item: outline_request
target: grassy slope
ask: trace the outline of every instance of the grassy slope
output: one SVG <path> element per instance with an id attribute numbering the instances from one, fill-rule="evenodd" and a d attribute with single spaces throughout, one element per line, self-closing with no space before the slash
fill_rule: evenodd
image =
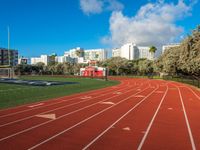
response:
<path id="1" fill-rule="evenodd" d="M 81 78 L 83 79 L 78 78 L 50 77 L 23 77 L 23 79 L 38 80 L 58 81 L 75 82 L 79 82 L 79 84 L 60 85 L 56 86 L 49 86 L 45 87 L 31 86 L 18 85 L 8 84 L 4 84 L 0 83 L 0 108 L 4 108 L 11 107 L 27 103 L 29 103 L 44 100 L 51 98 L 54 98 L 72 94 L 74 93 L 78 93 L 95 89 L 97 89 L 109 86 L 118 84 L 118 82 L 116 81 L 106 81 L 94 79 Z"/>

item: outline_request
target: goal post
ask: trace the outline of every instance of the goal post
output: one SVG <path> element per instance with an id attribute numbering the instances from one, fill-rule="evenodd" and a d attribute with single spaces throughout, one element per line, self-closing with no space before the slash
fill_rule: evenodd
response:
<path id="1" fill-rule="evenodd" d="M 14 78 L 14 68 L 8 67 L 0 67 L 0 78 Z"/>

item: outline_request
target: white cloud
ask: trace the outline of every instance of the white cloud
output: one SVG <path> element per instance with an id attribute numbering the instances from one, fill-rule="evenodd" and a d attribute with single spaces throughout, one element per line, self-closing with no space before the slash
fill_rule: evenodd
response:
<path id="1" fill-rule="evenodd" d="M 81 9 L 86 15 L 95 14 L 99 14 L 103 12 L 104 11 L 119 11 L 123 9 L 124 7 L 122 3 L 121 3 L 117 0 L 80 0 L 80 5 Z"/>
<path id="2" fill-rule="evenodd" d="M 106 9 L 112 11 L 119 11 L 123 9 L 124 7 L 124 5 L 118 1 L 116 0 L 105 0 L 105 3 L 107 3 Z"/>
<path id="3" fill-rule="evenodd" d="M 131 17 L 124 16 L 122 12 L 118 11 L 113 12 L 110 18 L 110 35 L 103 37 L 102 40 L 103 43 L 111 44 L 112 46 L 116 47 L 129 42 L 133 42 L 139 45 L 147 45 L 145 46 L 154 45 L 159 46 L 167 43 L 172 42 L 184 31 L 183 27 L 176 25 L 176 21 L 182 19 L 190 14 L 191 6 L 187 6 L 183 1 L 184 0 L 179 0 L 177 4 L 171 3 L 165 3 L 162 1 L 155 3 L 149 3 L 141 7 L 135 16 Z"/>
<path id="4" fill-rule="evenodd" d="M 88 15 L 91 14 L 97 14 L 102 12 L 103 6 L 103 2 L 100 0 L 80 0 L 80 5 L 83 12 Z"/>

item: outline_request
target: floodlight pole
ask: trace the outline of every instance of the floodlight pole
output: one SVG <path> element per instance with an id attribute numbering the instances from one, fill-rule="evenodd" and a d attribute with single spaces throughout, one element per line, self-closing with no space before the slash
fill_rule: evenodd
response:
<path id="1" fill-rule="evenodd" d="M 10 58 L 10 31 L 9 26 L 7 27 L 8 33 L 8 55 L 9 67 L 11 63 L 9 62 L 11 61 Z"/>

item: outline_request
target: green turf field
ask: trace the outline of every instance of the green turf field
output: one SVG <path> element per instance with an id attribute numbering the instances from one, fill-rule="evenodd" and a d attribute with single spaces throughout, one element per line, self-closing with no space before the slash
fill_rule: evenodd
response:
<path id="1" fill-rule="evenodd" d="M 43 87 L 39 86 L 28 86 L 22 85 L 8 84 L 0 83 L 0 108 L 4 108 L 11 107 L 23 104 L 28 103 L 44 100 L 46 99 L 59 97 L 72 94 L 74 93 L 78 93 L 91 90 L 105 87 L 118 84 L 120 82 L 114 81 L 106 81 L 102 80 L 85 78 L 81 78 L 53 77 L 22 77 L 22 79 L 31 80 L 44 80 L 53 81 L 74 82 L 79 82 L 79 84 L 58 85 L 56 86 L 47 86 Z"/>

